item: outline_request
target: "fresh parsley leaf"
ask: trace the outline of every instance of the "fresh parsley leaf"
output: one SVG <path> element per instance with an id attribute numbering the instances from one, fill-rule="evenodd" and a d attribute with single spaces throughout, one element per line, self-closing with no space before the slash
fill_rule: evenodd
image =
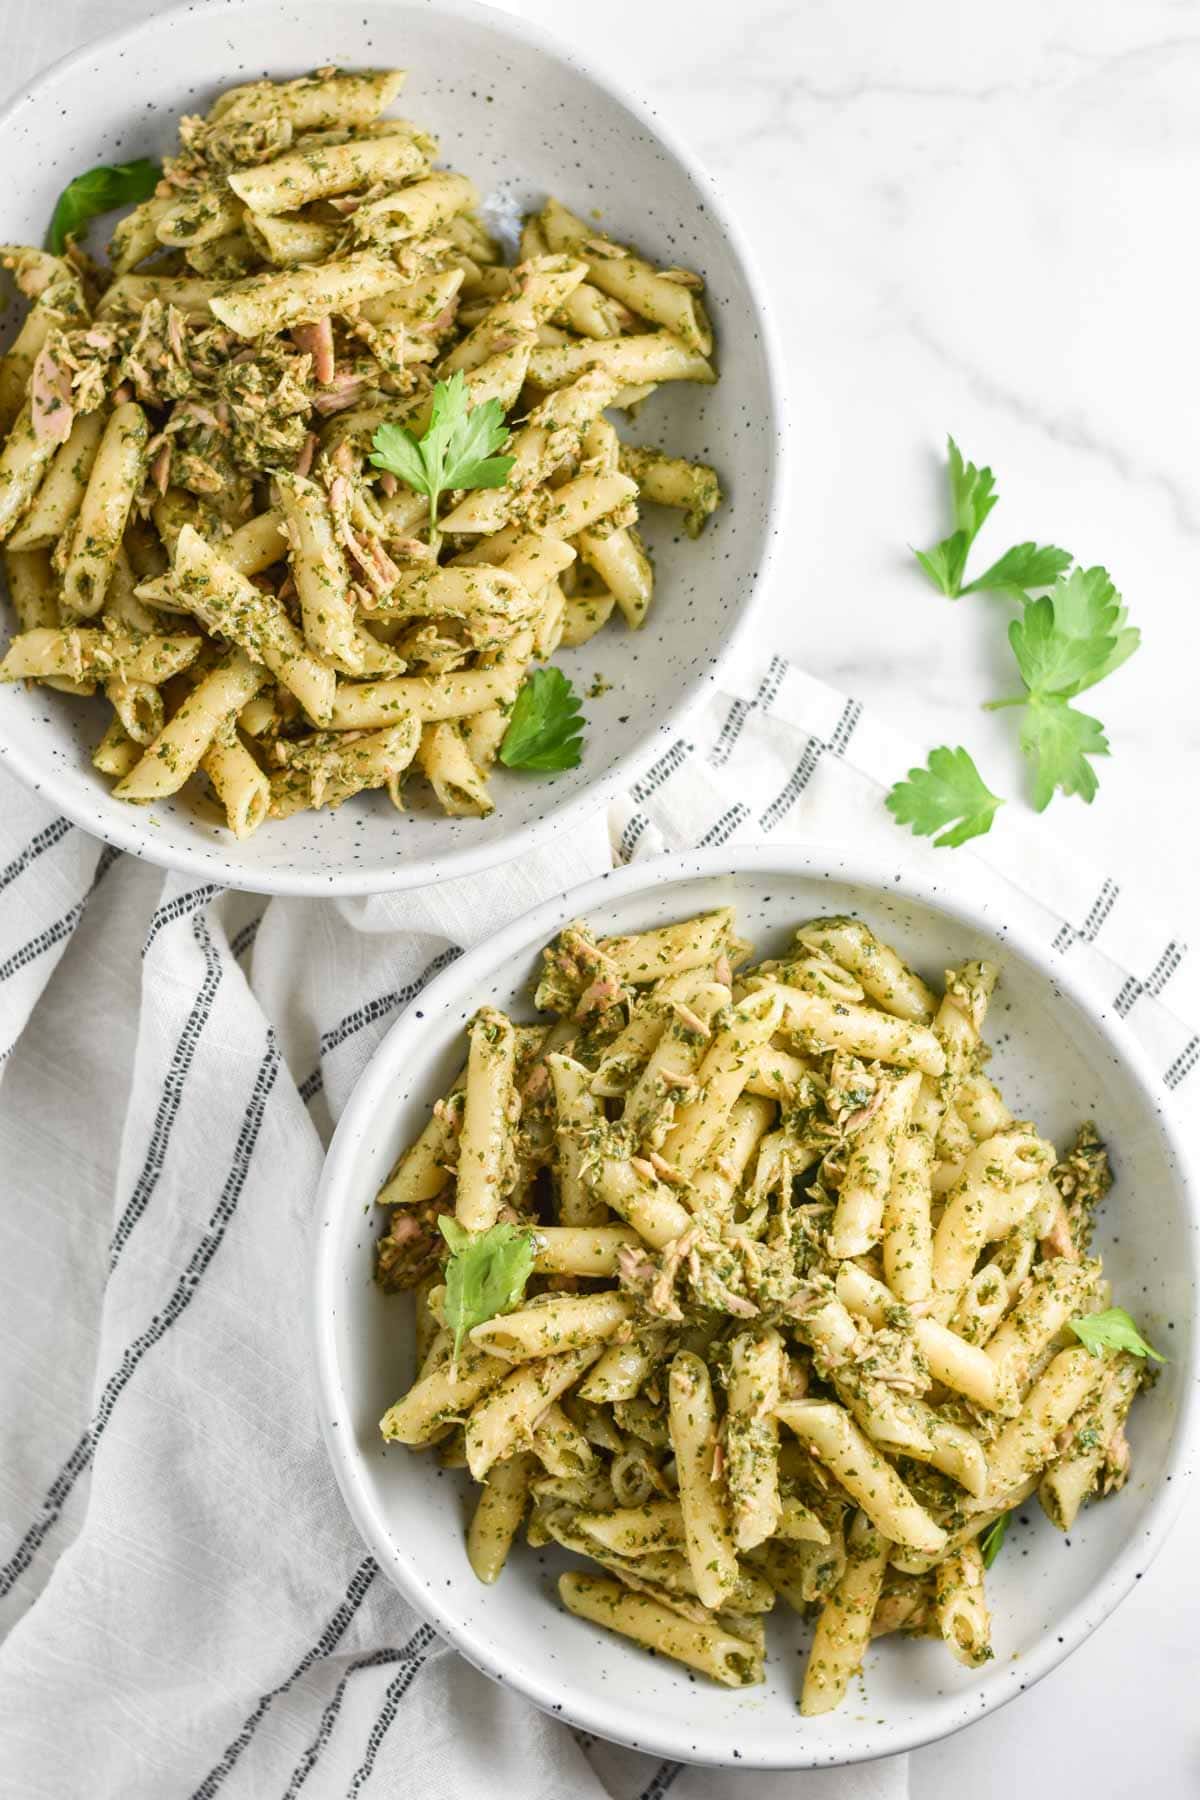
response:
<path id="1" fill-rule="evenodd" d="M 448 381 L 435 383 L 429 425 L 419 440 L 407 427 L 383 423 L 374 434 L 371 461 L 429 499 L 430 540 L 436 536 L 438 505 L 441 494 L 452 489 L 503 487 L 516 459 L 493 454 L 509 437 L 502 404 L 495 397 L 471 408 L 465 374 L 458 369 Z"/>
<path id="2" fill-rule="evenodd" d="M 427 493 L 427 473 L 420 445 L 408 429 L 393 423 L 381 423 L 372 438 L 373 453 L 369 459 L 374 466 L 388 471 L 418 492 Z"/>
<path id="3" fill-rule="evenodd" d="M 1020 740 L 1022 750 L 1034 765 L 1034 806 L 1039 812 L 1045 809 L 1057 789 L 1067 796 L 1077 795 L 1090 805 L 1098 789 L 1098 778 L 1087 758 L 1109 754 L 1109 746 L 1100 721 L 1071 707 L 1066 701 L 1055 696 L 1030 695 L 1022 722 Z"/>
<path id="4" fill-rule="evenodd" d="M 1141 1358 L 1149 1358 L 1161 1363 L 1167 1360 L 1143 1339 L 1129 1313 L 1124 1308 L 1114 1307 L 1101 1312 L 1070 1320 L 1070 1328 L 1093 1355 L 1099 1355 L 1108 1350 L 1128 1353 Z"/>
<path id="5" fill-rule="evenodd" d="M 1070 566 L 1073 559 L 1070 553 L 1054 546 L 1040 546 L 1031 541 L 1011 547 L 982 574 L 961 589 L 963 596 L 979 591 L 1016 590 L 1022 592 L 1052 585 Z"/>
<path id="6" fill-rule="evenodd" d="M 959 598 L 969 543 L 964 532 L 959 531 L 925 551 L 914 550 L 914 555 L 933 583 L 946 597 Z"/>
<path id="7" fill-rule="evenodd" d="M 948 470 L 954 526 L 953 533 L 926 552 L 914 551 L 914 555 L 938 589 L 949 597 L 959 597 L 967 555 L 980 529 L 997 500 L 993 472 L 987 467 L 980 469 L 970 462 L 965 462 L 952 436 L 948 441 Z"/>
<path id="8" fill-rule="evenodd" d="M 1011 622 L 1008 636 L 1022 679 L 1030 691 L 1039 695 L 1069 697 L 1088 684 L 1090 674 L 1107 660 L 1115 645 L 1114 638 L 1088 628 L 1090 621 L 1080 612 L 1072 622 L 1079 629 L 1063 628 L 1057 606 L 1057 594 L 1026 603 L 1022 617 Z"/>
<path id="9" fill-rule="evenodd" d="M 580 765 L 583 728 L 581 704 L 568 679 L 555 667 L 536 671 L 527 679 L 518 693 L 499 753 L 500 760 L 509 768 L 525 768 L 543 772 L 559 772 Z"/>
<path id="10" fill-rule="evenodd" d="M 503 487 L 515 460 L 513 456 L 497 456 L 493 453 L 502 447 L 509 435 L 502 404 L 497 398 L 491 398 L 464 414 L 461 429 L 448 441 L 445 484 L 450 489 Z"/>
<path id="11" fill-rule="evenodd" d="M 907 780 L 895 783 L 884 802 L 899 824 L 909 824 L 917 835 L 942 834 L 934 839 L 935 847 L 956 847 L 987 831 L 1002 800 L 988 790 L 967 750 L 960 748 L 939 747 L 930 752 L 927 768 L 910 768 Z"/>
<path id="12" fill-rule="evenodd" d="M 953 438 L 948 436 L 948 467 L 955 527 L 967 534 L 969 544 L 973 541 L 998 499 L 993 473 L 989 467 L 979 468 L 964 460 Z"/>
<path id="13" fill-rule="evenodd" d="M 1022 593 L 1050 585 L 1071 566 L 1072 556 L 1058 547 L 1026 542 L 1011 547 L 979 577 L 964 586 L 965 563 L 976 536 L 998 499 L 990 467 L 979 468 L 964 459 L 953 439 L 948 438 L 948 470 L 954 526 L 953 533 L 927 551 L 913 553 L 935 586 L 948 597 L 955 598 L 979 591 L 1014 590 Z"/>
<path id="14" fill-rule="evenodd" d="M 1024 681 L 1032 689 L 1069 698 L 1090 687 L 1120 666 L 1140 645 L 1140 631 L 1125 624 L 1127 613 L 1105 568 L 1077 569 L 1058 578 L 1050 594 L 1026 605 L 1024 619 L 1013 622 L 1009 634 Z"/>
<path id="15" fill-rule="evenodd" d="M 438 1224 L 451 1252 L 445 1271 L 445 1319 L 455 1334 L 454 1356 L 457 1361 L 464 1336 L 475 1326 L 512 1309 L 520 1303 L 535 1257 L 533 1234 L 504 1221 L 479 1234 L 465 1231 L 453 1217 L 441 1216 Z"/>
<path id="16" fill-rule="evenodd" d="M 928 551 L 913 553 L 935 586 L 950 598 L 981 591 L 1010 591 L 1024 598 L 1023 613 L 1009 626 L 1009 640 L 1023 684 L 1022 694 L 986 703 L 989 708 L 1024 706 L 1020 737 L 1022 751 L 1034 766 L 1034 807 L 1043 811 L 1057 790 L 1090 803 L 1098 790 L 1098 777 L 1089 759 L 1110 753 L 1102 723 L 1068 703 L 1117 669 L 1140 647 L 1140 631 L 1128 625 L 1126 609 L 1105 568 L 1071 568 L 1072 556 L 1057 546 L 1026 542 L 1013 546 L 972 582 L 963 585 L 967 558 L 977 533 L 997 501 L 992 470 L 965 461 L 952 437 L 948 441 L 948 468 L 955 530 Z M 934 843 L 953 846 L 988 830 L 1000 801 L 986 789 L 966 752 L 944 749 L 931 753 L 928 771 L 914 770 L 891 790 L 886 802 L 898 820 L 924 836 L 953 823 Z M 1028 596 L 1039 587 L 1051 590 L 1037 599 Z"/>
<path id="17" fill-rule="evenodd" d="M 1076 642 L 1089 642 L 1093 647 L 1093 657 L 1079 682 L 1068 690 L 1060 689 L 1071 697 L 1109 675 L 1135 652 L 1142 640 L 1138 629 L 1126 625 L 1127 611 L 1106 570 L 1100 566 L 1086 570 L 1077 568 L 1058 580 L 1050 596 L 1053 606 L 1055 631 L 1060 637 Z M 1101 638 L 1111 640 L 1111 648 L 1101 654 L 1099 643 Z"/>
<path id="18" fill-rule="evenodd" d="M 146 199 L 153 194 L 162 173 L 161 163 L 148 159 L 116 165 L 100 165 L 74 178 L 61 193 L 56 203 L 48 231 L 47 248 L 55 254 L 62 254 L 67 246 L 67 239 L 78 235 L 92 218 Z"/>
<path id="19" fill-rule="evenodd" d="M 1057 789 L 1091 803 L 1099 785 L 1089 758 L 1108 754 L 1109 748 L 1101 722 L 1067 703 L 1120 665 L 1138 648 L 1141 633 L 1125 624 L 1126 611 L 1106 570 L 1097 567 L 1061 574 L 1049 594 L 1025 604 L 1023 616 L 1009 626 L 1009 639 L 1025 689 L 1021 696 L 989 703 L 991 707 L 1025 705 L 1021 734 L 1021 749 L 1034 765 L 1034 805 L 1042 811 Z"/>
<path id="20" fill-rule="evenodd" d="M 1120 607 L 1114 624 L 1115 638 L 1113 649 L 1100 665 L 1094 669 L 1076 691 L 1080 692 L 1104 679 L 1122 665 L 1140 647 L 1141 635 L 1139 628 L 1125 626 L 1126 608 Z"/>

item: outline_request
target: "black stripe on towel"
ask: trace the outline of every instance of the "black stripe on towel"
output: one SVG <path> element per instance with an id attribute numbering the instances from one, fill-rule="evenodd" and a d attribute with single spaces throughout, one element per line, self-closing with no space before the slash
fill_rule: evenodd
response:
<path id="1" fill-rule="evenodd" d="M 1106 878 L 1096 899 L 1080 927 L 1075 927 L 1065 922 L 1052 941 L 1052 949 L 1062 953 L 1075 941 L 1093 943 L 1111 913 L 1120 892 L 1119 886 L 1111 878 Z"/>
<path id="2" fill-rule="evenodd" d="M 1134 976 L 1128 977 L 1118 993 L 1114 1002 L 1114 1010 L 1122 1017 L 1127 1015 L 1143 992 L 1153 998 L 1157 997 L 1180 965 L 1188 947 L 1173 940 L 1168 943 L 1160 957 L 1144 981 Z"/>
<path id="3" fill-rule="evenodd" d="M 222 975 L 220 958 L 203 917 L 193 918 L 193 933 L 204 960 L 204 974 L 194 1002 L 176 1044 L 163 1083 L 145 1158 L 128 1202 L 114 1230 L 109 1249 L 109 1270 L 115 1268 L 121 1253 L 150 1202 L 162 1172 L 199 1039 L 209 1018 Z"/>
<path id="4" fill-rule="evenodd" d="M 254 944 L 265 913 L 262 913 L 252 919 L 236 934 L 230 943 L 230 950 L 235 960 L 239 960 Z"/>
<path id="5" fill-rule="evenodd" d="M 818 764 L 824 748 L 823 744 L 817 738 L 811 738 L 800 760 L 785 786 L 761 816 L 758 827 L 765 832 L 771 831 L 779 823 L 807 786 Z"/>
<path id="6" fill-rule="evenodd" d="M 861 718 L 863 709 L 861 703 L 852 699 L 848 703 L 829 741 L 828 748 L 834 755 L 843 756 L 853 734 Z"/>
<path id="7" fill-rule="evenodd" d="M 182 917 L 204 906 L 221 892 L 219 885 L 209 883 L 176 897 L 155 911 L 151 919 L 141 953 L 144 958 L 158 935 L 167 926 Z"/>
<path id="8" fill-rule="evenodd" d="M 712 766 L 721 767 L 728 761 L 752 712 L 768 708 L 777 695 L 788 666 L 785 660 L 777 654 L 773 656 L 752 701 L 746 702 L 738 698 L 733 701 L 709 759 Z"/>
<path id="9" fill-rule="evenodd" d="M 354 1800 L 369 1779 L 380 1747 L 398 1712 L 401 1702 L 422 1668 L 435 1635 L 431 1627 L 425 1626 L 428 1637 L 419 1654 L 404 1667 L 388 1687 L 383 1705 L 369 1735 L 363 1760 L 355 1771 L 346 1791 L 346 1800 Z"/>
<path id="10" fill-rule="evenodd" d="M 354 1659 L 347 1667 L 323 1711 L 316 1736 L 298 1762 L 282 1800 L 295 1800 L 328 1743 L 340 1712 L 351 1675 L 361 1670 L 396 1663 L 408 1663 L 415 1657 L 423 1657 L 432 1642 L 434 1634 L 428 1625 L 422 1625 L 401 1650 L 380 1650 Z"/>
<path id="11" fill-rule="evenodd" d="M 1136 976 L 1129 976 L 1122 985 L 1114 999 L 1114 1010 L 1119 1017 L 1125 1017 L 1141 994 L 1145 991 L 1144 985 Z"/>
<path id="12" fill-rule="evenodd" d="M 304 1654 L 289 1675 L 279 1685 L 263 1694 L 218 1762 L 193 1793 L 190 1800 L 211 1800 L 248 1746 L 273 1700 L 283 1694 L 318 1661 L 331 1654 L 341 1640 L 362 1603 L 378 1571 L 378 1566 L 369 1555 L 360 1564 L 351 1578 L 344 1596 L 317 1639 Z"/>
<path id="13" fill-rule="evenodd" d="M 683 764 L 693 747 L 683 739 L 678 739 L 645 775 L 630 787 L 630 796 L 637 805 L 643 804 L 649 796 L 662 787 Z"/>
<path id="14" fill-rule="evenodd" d="M 1200 1060 L 1200 1037 L 1193 1037 L 1165 1072 L 1164 1081 L 1169 1089 L 1176 1089 Z"/>
<path id="15" fill-rule="evenodd" d="M 1152 997 L 1157 997 L 1180 966 L 1188 946 L 1171 940 L 1167 945 L 1162 955 L 1144 983 L 1145 991 Z"/>
<path id="16" fill-rule="evenodd" d="M 750 809 L 741 802 L 737 802 L 724 813 L 697 842 L 697 848 L 715 847 L 725 843 L 741 825 L 750 818 Z"/>
<path id="17" fill-rule="evenodd" d="M 463 951 L 457 946 L 451 945 L 437 955 L 415 979 L 399 989 L 385 994 L 365 1003 L 346 1016 L 334 1027 L 322 1034 L 320 1041 L 320 1055 L 326 1056 L 359 1031 L 394 1010 L 401 1009 L 410 1003 L 434 977 L 460 957 Z"/>
<path id="18" fill-rule="evenodd" d="M 318 1065 L 304 1080 L 297 1089 L 303 1104 L 307 1106 L 315 1096 L 323 1091 L 323 1073 Z"/>
<path id="19" fill-rule="evenodd" d="M 628 863 L 631 859 L 638 843 L 648 826 L 649 821 L 645 814 L 636 813 L 627 822 L 621 833 L 618 845 L 618 855 L 623 863 Z"/>
<path id="20" fill-rule="evenodd" d="M 4 890 L 28 868 L 35 860 L 62 840 L 73 828 L 71 822 L 65 818 L 59 817 L 37 833 L 27 846 L 0 872 L 0 891 Z"/>
<path id="21" fill-rule="evenodd" d="M 0 967 L 0 982 L 4 981 L 28 966 L 65 938 L 70 936 L 81 918 L 91 897 L 121 853 L 114 846 L 106 846 L 99 857 L 91 884 L 86 892 L 68 912 L 11 955 Z"/>
<path id="22" fill-rule="evenodd" d="M 713 766 L 721 767 L 727 762 L 740 737 L 754 704 L 736 697 L 732 702 L 709 759 Z"/>
<path id="23" fill-rule="evenodd" d="M 848 699 L 828 742 L 811 736 L 800 759 L 784 787 L 759 818 L 759 828 L 766 833 L 773 830 L 787 814 L 808 785 L 825 751 L 842 757 L 862 714 L 862 704 L 854 699 Z"/>
<path id="24" fill-rule="evenodd" d="M 48 1490 L 37 1517 L 0 1572 L 0 1598 L 13 1588 L 58 1520 L 79 1476 L 87 1469 L 119 1399 L 145 1355 L 157 1344 L 190 1306 L 204 1276 L 220 1248 L 241 1196 L 268 1102 L 281 1065 L 274 1033 L 270 1033 L 249 1097 L 222 1192 L 204 1232 L 162 1310 L 153 1317 L 149 1326 L 127 1346 L 116 1369 L 106 1382 L 91 1423 Z"/>
<path id="25" fill-rule="evenodd" d="M 637 1800 L 660 1800 L 670 1789 L 682 1771 L 683 1764 L 665 1760 L 659 1767 L 652 1779 L 637 1797 Z"/>

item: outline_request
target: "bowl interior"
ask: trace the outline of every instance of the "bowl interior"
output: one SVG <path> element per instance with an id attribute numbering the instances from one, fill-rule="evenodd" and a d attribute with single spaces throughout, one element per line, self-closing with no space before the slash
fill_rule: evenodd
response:
<path id="1" fill-rule="evenodd" d="M 393 1161 L 461 1065 L 463 1022 L 487 1001 L 531 1018 L 531 978 L 548 931 L 508 934 L 504 954 L 477 952 L 453 967 L 384 1042 L 340 1128 L 327 1171 L 318 1258 L 317 1332 L 328 1440 L 349 1505 L 384 1567 L 478 1664 L 591 1729 L 669 1755 L 748 1766 L 804 1766 L 877 1755 L 934 1739 L 1007 1699 L 1069 1652 L 1132 1584 L 1161 1509 L 1169 1506 L 1189 1379 L 1195 1227 L 1156 1105 L 1085 1010 L 1009 943 L 1000 920 L 975 925 L 899 888 L 869 889 L 830 863 L 803 873 L 768 865 L 730 876 L 704 875 L 637 888 L 632 871 L 588 890 L 585 916 L 602 932 L 635 930 L 727 903 L 737 906 L 740 930 L 762 955 L 778 953 L 796 922 L 825 911 L 859 913 L 934 983 L 948 965 L 970 957 L 999 957 L 1003 976 L 985 1032 L 996 1051 L 991 1068 L 1011 1107 L 1065 1145 L 1079 1122 L 1094 1117 L 1111 1146 L 1117 1181 L 1100 1215 L 1098 1242 L 1115 1294 L 1171 1360 L 1132 1418 L 1133 1474 L 1122 1494 L 1085 1510 L 1068 1538 L 1051 1527 L 1035 1501 L 1021 1509 L 989 1581 L 996 1659 L 982 1671 L 964 1670 L 933 1641 L 887 1640 L 869 1651 L 865 1675 L 836 1714 L 801 1721 L 793 1705 L 808 1628 L 782 1606 L 768 1621 L 767 1686 L 728 1693 L 577 1621 L 558 1608 L 552 1578 L 573 1560 L 558 1552 L 517 1550 L 495 1588 L 480 1587 L 467 1566 L 462 1539 L 470 1482 L 378 1437 L 377 1420 L 412 1378 L 409 1301 L 381 1294 L 372 1283 L 372 1252 L 379 1225 L 369 1204 Z"/>
<path id="2" fill-rule="evenodd" d="M 581 767 L 552 778 L 496 772 L 496 811 L 486 820 L 446 818 L 419 799 L 402 815 L 376 794 L 336 811 L 273 822 L 242 845 L 197 813 L 186 794 L 142 811 L 114 801 L 88 759 L 106 721 L 106 707 L 11 684 L 0 689 L 0 739 L 17 769 L 90 827 L 145 854 L 262 889 L 303 885 L 316 892 L 408 885 L 503 860 L 521 847 L 515 839 L 609 779 L 669 748 L 672 721 L 702 686 L 750 597 L 768 542 L 776 459 L 775 402 L 754 289 L 708 191 L 646 118 L 520 21 L 475 6 L 302 0 L 286 8 L 253 0 L 245 5 L 174 12 L 50 71 L 0 123 L 0 156 L 22 175 L 0 197 L 0 242 L 41 243 L 59 189 L 82 168 L 171 150 L 179 115 L 205 109 L 223 86 L 269 74 L 282 78 L 330 62 L 351 66 L 401 65 L 411 72 L 399 109 L 436 133 L 443 161 L 475 179 L 492 227 L 512 240 L 520 215 L 551 192 L 664 263 L 696 267 L 707 279 L 722 378 L 715 388 L 666 383 L 621 434 L 717 465 L 729 500 L 698 543 L 684 537 L 677 515 L 649 506 L 643 518 L 657 573 L 657 594 L 646 625 L 635 637 L 615 622 L 586 645 L 555 657 L 584 694 L 589 733 Z M 24 304 L 0 318 L 0 344 L 11 338 Z"/>

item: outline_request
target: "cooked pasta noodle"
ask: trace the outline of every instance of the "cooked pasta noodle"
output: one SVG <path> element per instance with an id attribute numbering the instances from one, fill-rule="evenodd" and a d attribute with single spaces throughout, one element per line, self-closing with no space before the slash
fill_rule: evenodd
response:
<path id="1" fill-rule="evenodd" d="M 622 447 L 606 411 L 631 407 L 664 381 L 714 382 L 713 339 L 699 276 L 602 237 L 553 196 L 524 220 L 513 267 L 478 218 L 479 193 L 465 173 L 438 166 L 439 144 L 413 122 L 387 115 L 405 82 L 402 71 L 320 71 L 295 81 L 254 81 L 219 94 L 205 115 L 186 117 L 155 192 L 116 222 L 105 267 L 69 245 L 64 256 L 9 245 L 0 252 L 30 304 L 15 341 L 0 361 L 0 543 L 19 629 L 0 675 L 106 701 L 112 712 L 91 762 L 132 803 L 207 784 L 239 838 L 274 820 L 382 789 L 393 806 L 431 805 L 456 818 L 486 818 L 512 708 L 540 662 L 584 643 L 614 615 L 637 629 L 653 601 L 654 569 L 636 529 L 644 503 L 682 508 L 694 537 L 721 503 L 718 471 L 663 452 Z M 467 407 L 496 401 L 510 467 L 497 485 L 426 491 L 373 460 L 379 427 L 401 427 L 418 439 L 430 427 L 440 383 L 465 381 Z M 199 737 L 196 693 L 236 652 L 263 672 L 252 702 Z M 171 650 L 192 641 L 201 682 L 171 682 Z M 140 622 L 108 604 L 132 564 Z"/>

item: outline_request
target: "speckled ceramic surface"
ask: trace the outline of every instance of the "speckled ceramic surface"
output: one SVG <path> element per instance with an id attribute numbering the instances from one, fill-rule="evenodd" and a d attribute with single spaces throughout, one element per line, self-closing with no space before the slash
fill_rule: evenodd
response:
<path id="1" fill-rule="evenodd" d="M 1200 1227 L 1159 1088 L 1122 1028 L 1064 979 L 1061 961 L 1014 937 L 985 893 L 940 890 L 905 872 L 858 867 L 841 852 L 739 851 L 735 874 L 718 850 L 623 870 L 550 902 L 442 973 L 385 1038 L 345 1113 L 327 1160 L 315 1239 L 314 1327 L 323 1423 L 336 1474 L 360 1530 L 387 1574 L 482 1670 L 591 1731 L 670 1757 L 741 1767 L 817 1767 L 892 1753 L 942 1737 L 1020 1693 L 1080 1644 L 1139 1578 L 1172 1522 L 1197 1446 L 1195 1291 Z M 769 1622 L 766 1686 L 725 1691 L 569 1616 L 556 1604 L 554 1575 L 576 1558 L 521 1547 L 494 1589 L 477 1584 L 462 1548 L 470 1481 L 379 1437 L 376 1421 L 412 1378 L 410 1303 L 373 1287 L 372 1252 L 381 1222 L 370 1204 L 391 1165 L 461 1064 L 463 1023 L 484 1002 L 533 1017 L 529 994 L 541 947 L 567 919 L 582 915 L 601 932 L 638 930 L 722 904 L 736 904 L 740 930 L 762 954 L 778 954 L 796 922 L 820 912 L 858 912 L 935 983 L 947 965 L 977 955 L 999 959 L 1003 975 L 985 1033 L 996 1050 L 992 1068 L 1017 1116 L 1027 1113 L 1062 1143 L 1081 1119 L 1095 1116 L 1112 1148 L 1117 1182 L 1101 1213 L 1097 1240 L 1116 1294 L 1170 1359 L 1156 1387 L 1132 1415 L 1133 1476 L 1121 1495 L 1085 1511 L 1066 1538 L 1051 1527 L 1035 1502 L 1022 1508 L 989 1581 L 996 1659 L 980 1672 L 961 1668 L 934 1642 L 889 1640 L 869 1652 L 865 1674 L 837 1713 L 802 1721 L 793 1704 L 808 1630 L 782 1607 Z"/>
<path id="2" fill-rule="evenodd" d="M 663 260 L 698 268 L 707 279 L 722 380 L 713 388 L 668 383 L 624 435 L 716 464 L 730 501 L 697 544 L 685 539 L 673 515 L 647 508 L 647 537 L 657 565 L 657 597 L 646 627 L 634 636 L 618 625 L 555 659 L 581 688 L 608 686 L 587 704 L 588 738 L 581 768 L 550 779 L 499 771 L 495 783 L 497 810 L 488 820 L 447 819 L 422 802 L 399 815 L 381 795 L 362 797 L 332 814 L 305 814 L 271 824 L 243 844 L 197 815 L 186 798 L 139 809 L 113 801 L 88 759 L 105 723 L 105 708 L 19 685 L 0 688 L 0 755 L 76 821 L 126 849 L 246 889 L 323 894 L 414 886 L 506 861 L 627 783 L 664 747 L 683 710 L 701 695 L 746 619 L 769 554 L 777 503 L 781 399 L 756 282 L 735 228 L 694 166 L 648 110 L 532 26 L 466 0 L 295 0 L 183 6 L 129 32 L 97 42 L 49 71 L 0 118 L 0 161 L 21 175 L 0 192 L 0 241 L 41 242 L 57 193 L 75 173 L 98 162 L 159 154 L 173 145 L 178 115 L 205 108 L 221 87 L 265 75 L 287 77 L 321 64 L 400 65 L 411 71 L 401 107 L 440 137 L 443 158 L 476 180 L 494 229 L 511 232 L 518 215 L 553 190 L 577 211 L 602 210 L 605 227 Z M 9 341 L 18 315 L 14 307 L 0 325 L 0 343 Z"/>

